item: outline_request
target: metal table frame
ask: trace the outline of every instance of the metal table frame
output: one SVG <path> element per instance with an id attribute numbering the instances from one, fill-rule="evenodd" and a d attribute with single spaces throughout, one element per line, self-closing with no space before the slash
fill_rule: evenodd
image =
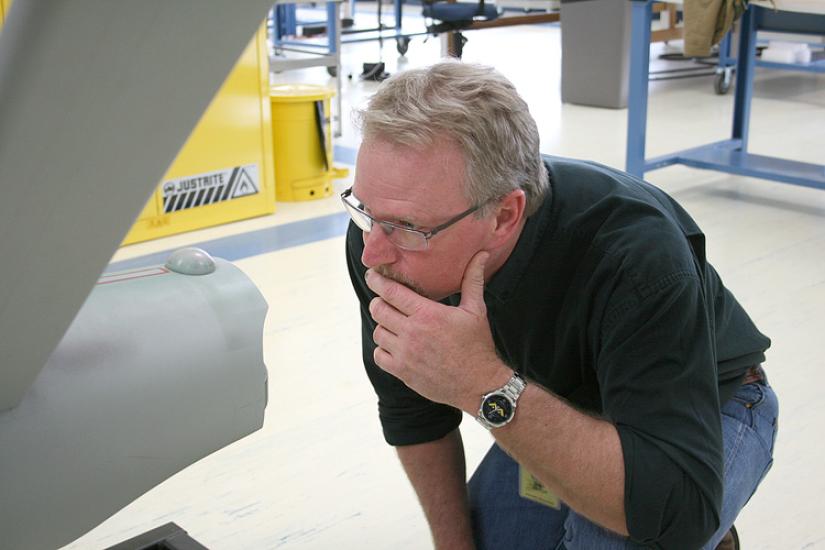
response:
<path id="1" fill-rule="evenodd" d="M 825 34 L 825 15 L 779 12 L 781 18 L 759 6 L 751 5 L 741 19 L 739 50 L 737 61 L 732 138 L 647 160 L 645 156 L 645 142 L 648 96 L 648 84 L 650 49 L 651 0 L 632 0 L 632 28 L 626 171 L 642 178 L 646 172 L 675 164 L 730 173 L 825 190 L 825 165 L 807 163 L 769 156 L 758 155 L 747 152 L 749 124 L 756 57 L 756 29 L 812 34 Z"/>
<path id="2" fill-rule="evenodd" d="M 342 0 L 329 0 L 325 2 L 328 28 L 326 44 L 311 43 L 286 40 L 284 37 L 291 25 L 294 33 L 295 18 L 294 5 L 299 4 L 312 3 L 312 0 L 276 0 L 270 13 L 272 45 L 275 51 L 270 53 L 270 71 L 277 72 L 320 66 L 327 68 L 328 74 L 335 77 L 336 94 L 334 100 L 333 120 L 335 137 L 341 137 L 343 124 L 342 113 L 341 52 L 341 39 L 339 10 Z M 292 58 L 282 55 L 286 52 L 310 54 L 310 57 Z M 290 7 L 294 9 L 284 9 Z"/>
<path id="3" fill-rule="evenodd" d="M 732 75 L 737 59 L 731 54 L 732 32 L 728 32 L 719 44 L 719 54 L 718 65 L 716 70 L 718 83 L 717 88 L 717 93 L 724 94 L 732 81 Z M 817 73 L 825 73 L 825 60 L 813 60 L 807 63 L 783 63 L 767 61 L 756 59 L 756 66 L 766 68 Z M 782 20 L 788 22 L 788 12 L 769 12 L 761 17 L 767 17 L 774 20 Z M 825 46 L 821 43 L 809 44 L 817 53 Z M 786 30 L 793 31 L 793 25 L 786 25 Z"/>
<path id="4" fill-rule="evenodd" d="M 411 37 L 427 35 L 428 32 L 415 32 L 409 33 L 402 32 L 403 6 L 403 0 L 393 0 L 394 25 L 381 25 L 377 27 L 361 29 L 342 29 L 339 34 L 343 37 L 339 42 L 343 44 L 395 39 L 399 43 L 398 50 L 403 56 L 406 50 Z M 324 46 L 315 44 L 285 40 L 283 37 L 295 35 L 299 23 L 295 15 L 295 6 L 288 2 L 283 2 L 286 6 L 277 12 L 279 23 L 276 27 L 277 32 L 276 37 L 278 44 L 299 44 L 304 47 L 315 48 Z M 351 10 L 351 16 L 355 15 L 354 1 L 350 0 Z M 331 25 L 332 21 L 328 12 L 327 25 Z M 303 0 L 304 4 L 314 0 Z M 347 0 L 336 0 L 340 2 Z"/>

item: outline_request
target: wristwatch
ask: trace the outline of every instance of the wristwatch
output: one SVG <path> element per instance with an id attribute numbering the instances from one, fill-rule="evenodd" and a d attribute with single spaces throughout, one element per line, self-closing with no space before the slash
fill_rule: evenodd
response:
<path id="1" fill-rule="evenodd" d="M 483 396 L 476 420 L 483 426 L 489 430 L 504 426 L 513 419 L 517 405 L 517 401 L 526 386 L 526 381 L 516 372 L 503 387 L 487 393 Z"/>

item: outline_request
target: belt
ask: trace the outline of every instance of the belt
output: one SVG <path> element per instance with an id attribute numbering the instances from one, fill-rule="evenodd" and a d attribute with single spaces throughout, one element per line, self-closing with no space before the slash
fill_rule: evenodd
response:
<path id="1" fill-rule="evenodd" d="M 746 372 L 742 381 L 742 385 L 760 382 L 766 382 L 767 378 L 763 368 L 761 364 L 757 364 L 757 365 L 750 367 Z"/>

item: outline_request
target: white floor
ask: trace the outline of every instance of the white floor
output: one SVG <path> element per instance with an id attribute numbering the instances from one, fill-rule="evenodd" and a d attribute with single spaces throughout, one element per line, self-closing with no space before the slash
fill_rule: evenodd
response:
<path id="1" fill-rule="evenodd" d="M 383 442 L 377 418 L 375 399 L 360 363 L 359 322 L 343 259 L 342 236 L 235 262 L 259 285 L 270 305 L 264 336 L 265 358 L 270 374 L 270 400 L 263 429 L 199 462 L 154 489 L 66 548 L 101 549 L 172 520 L 209 549 L 430 549 L 426 524 L 392 449 Z M 780 398 L 782 419 L 774 469 L 737 521 L 744 549 L 825 549 L 825 515 L 820 500 L 825 492 L 825 403 L 819 393 L 825 385 L 825 360 L 819 346 L 825 327 L 825 192 L 679 166 L 649 173 L 647 179 L 675 196 L 708 234 L 709 257 L 764 332 L 774 340 L 765 367 Z M 623 168 L 627 111 L 583 107 L 560 103 L 560 26 L 545 25 L 470 32 L 464 60 L 492 64 L 514 81 L 538 121 L 544 152 L 591 159 Z M 756 81 L 751 126 L 751 151 L 819 163 L 825 161 L 825 75 L 760 71 Z M 728 137 L 733 99 L 714 94 L 710 77 L 651 83 L 647 154 L 651 156 Z M 275 215 L 124 248 L 115 255 L 116 260 L 339 211 L 337 197 L 307 203 L 279 204 Z M 348 45 L 343 49 L 345 113 L 365 100 L 377 85 L 357 80 L 363 62 L 378 61 L 378 43 Z M 394 42 L 385 43 L 383 58 L 390 73 L 436 61 L 440 51 L 438 40 L 414 40 L 405 59 L 397 55 Z M 463 423 L 470 472 L 491 442 L 489 435 L 473 421 Z M 331 82 L 323 68 L 278 75 L 280 81 Z M 359 139 L 345 118 L 345 131 L 338 143 L 355 148 Z"/>

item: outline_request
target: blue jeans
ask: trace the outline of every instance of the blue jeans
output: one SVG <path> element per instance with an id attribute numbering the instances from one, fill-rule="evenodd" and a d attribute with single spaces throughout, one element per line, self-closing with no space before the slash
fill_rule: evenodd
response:
<path id="1" fill-rule="evenodd" d="M 519 465 L 497 446 L 493 445 L 468 483 L 474 534 L 477 550 L 509 549 L 514 550 L 593 550 L 634 549 L 643 547 L 596 525 L 568 508 L 562 503 L 559 510 L 525 499 L 519 495 Z M 713 549 L 727 532 L 772 465 L 774 444 L 777 431 L 778 403 L 776 395 L 767 383 L 760 382 L 742 385 L 733 397 L 721 408 L 724 450 L 724 488 L 720 527 L 703 549 Z"/>

